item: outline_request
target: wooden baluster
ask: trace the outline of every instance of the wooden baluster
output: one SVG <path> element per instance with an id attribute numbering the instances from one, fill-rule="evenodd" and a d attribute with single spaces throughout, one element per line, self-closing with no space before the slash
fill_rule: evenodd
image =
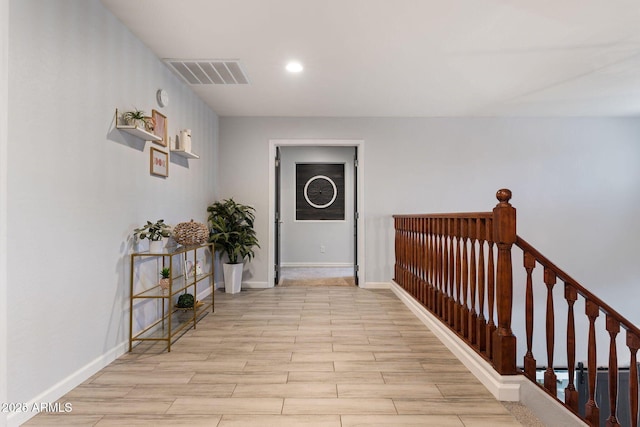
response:
<path id="1" fill-rule="evenodd" d="M 433 298 L 432 305 L 431 309 L 433 313 L 437 315 L 437 304 L 439 299 L 438 282 L 439 271 L 438 258 L 438 247 L 439 241 L 438 234 L 438 224 L 437 219 L 434 218 L 432 221 L 433 227 L 433 238 L 432 254 L 433 272 L 432 276 Z"/>
<path id="2" fill-rule="evenodd" d="M 443 308 L 444 314 L 444 318 L 447 324 L 451 322 L 450 316 L 451 312 L 451 272 L 452 274 L 451 265 L 452 260 L 450 256 L 452 247 L 451 227 L 449 219 L 448 217 L 444 222 L 446 249 L 444 253 L 445 264 L 446 266 L 444 278 L 445 299 Z"/>
<path id="3" fill-rule="evenodd" d="M 534 324 L 534 310 L 533 289 L 532 272 L 536 265 L 535 259 L 529 252 L 524 252 L 523 262 L 527 277 L 526 280 L 526 300 L 525 312 L 526 328 L 527 350 L 524 360 L 524 365 L 525 375 L 531 380 L 535 382 L 536 380 L 536 361 L 532 353 L 533 328 Z"/>
<path id="4" fill-rule="evenodd" d="M 630 369 L 629 373 L 630 379 L 629 389 L 630 415 L 631 427 L 638 427 L 638 407 L 639 409 L 638 400 L 638 370 L 637 353 L 640 348 L 640 337 L 627 330 L 626 339 L 626 344 L 630 351 Z"/>
<path id="5" fill-rule="evenodd" d="M 416 279 L 415 281 L 416 273 L 416 252 L 417 246 L 416 242 L 417 240 L 416 229 L 415 225 L 416 219 L 412 218 L 410 222 L 411 234 L 410 260 L 411 270 L 411 293 L 414 298 L 416 297 Z"/>
<path id="6" fill-rule="evenodd" d="M 456 280 L 456 309 L 454 317 L 455 330 L 461 333 L 462 327 L 462 310 L 461 287 L 461 220 L 456 218 L 455 222 L 456 244 L 456 274 L 455 272 Z"/>
<path id="7" fill-rule="evenodd" d="M 408 217 L 407 222 L 407 247 L 406 254 L 407 264 L 406 268 L 408 275 L 407 274 L 408 281 L 407 283 L 408 289 L 407 289 L 410 294 L 412 293 L 412 259 L 411 259 L 413 244 L 412 240 L 413 236 L 411 228 L 412 219 Z"/>
<path id="8" fill-rule="evenodd" d="M 599 409 L 595 400 L 595 393 L 597 369 L 597 360 L 596 338 L 595 323 L 596 319 L 599 315 L 599 307 L 593 302 L 587 299 L 585 310 L 589 320 L 588 356 L 588 379 L 589 393 L 588 400 L 585 407 L 585 418 L 591 425 L 595 426 L 599 425 Z"/>
<path id="9" fill-rule="evenodd" d="M 476 333 L 479 350 L 482 352 L 486 352 L 486 322 L 484 314 L 485 298 L 485 271 L 484 240 L 486 233 L 486 221 L 483 219 L 477 221 L 477 230 L 476 234 L 479 240 L 478 279 L 478 295 L 479 299 L 478 304 L 479 311 L 478 315 Z"/>
<path id="10" fill-rule="evenodd" d="M 577 299 L 577 290 L 573 287 L 566 283 L 565 284 L 565 298 L 568 304 L 567 327 L 567 349 L 568 371 L 569 381 L 568 385 L 565 389 L 565 402 L 567 406 L 575 412 L 578 413 L 578 392 L 575 388 L 574 380 L 575 378 L 575 352 L 576 348 L 575 333 L 574 304 Z"/>
<path id="11" fill-rule="evenodd" d="M 436 255 L 437 251 L 436 240 L 436 222 L 434 218 L 430 218 L 432 231 L 431 236 L 431 248 L 430 261 L 432 266 L 431 271 L 431 296 L 429 309 L 434 313 L 435 313 L 436 302 L 437 298 L 437 289 L 436 285 L 437 279 L 437 262 Z"/>
<path id="12" fill-rule="evenodd" d="M 449 252 L 449 279 L 448 290 L 449 296 L 448 317 L 448 324 L 453 327 L 454 325 L 455 296 L 454 289 L 455 258 L 454 253 L 455 234 L 454 227 L 454 219 L 450 218 L 448 221 L 448 233 L 450 237 Z"/>
<path id="13" fill-rule="evenodd" d="M 414 254 L 416 267 L 415 278 L 415 297 L 416 301 L 421 302 L 421 297 L 422 281 L 421 279 L 423 266 L 421 260 L 422 260 L 421 255 L 423 247 L 422 244 L 422 230 L 421 226 L 422 220 L 421 218 L 416 218 L 414 224 L 416 237 L 415 242 L 415 249 Z"/>
<path id="14" fill-rule="evenodd" d="M 470 292 L 470 306 L 469 323 L 468 327 L 469 331 L 469 342 L 472 344 L 477 345 L 477 337 L 476 333 L 477 329 L 476 294 L 477 286 L 477 275 L 476 252 L 476 219 L 469 219 L 470 254 L 469 288 Z"/>
<path id="15" fill-rule="evenodd" d="M 432 229 L 431 218 L 426 218 L 427 236 L 427 252 L 426 256 L 427 262 L 427 308 L 430 309 L 431 300 L 432 270 L 432 260 L 431 256 L 432 250 Z"/>
<path id="16" fill-rule="evenodd" d="M 446 253 L 445 239 L 444 218 L 440 219 L 440 249 L 438 259 L 440 266 L 441 266 L 440 271 L 439 281 L 440 293 L 440 299 L 439 303 L 438 310 L 440 314 L 440 318 L 444 320 L 444 307 L 446 295 L 445 283 L 446 277 L 446 267 L 445 258 L 444 254 Z"/>
<path id="17" fill-rule="evenodd" d="M 609 333 L 610 337 L 608 374 L 609 386 L 609 399 L 610 415 L 606 422 L 607 427 L 620 426 L 616 416 L 617 410 L 616 406 L 617 402 L 618 384 L 618 366 L 616 340 L 617 335 L 620 331 L 620 323 L 613 317 L 607 314 L 606 319 L 606 329 Z"/>
<path id="18" fill-rule="evenodd" d="M 495 281 L 494 245 L 493 236 L 493 227 L 492 220 L 487 220 L 487 227 L 488 252 L 487 269 L 487 304 L 488 308 L 487 339 L 487 349 L 486 354 L 492 361 L 493 355 L 493 336 L 496 329 L 494 318 Z"/>
<path id="19" fill-rule="evenodd" d="M 420 261 L 422 265 L 421 280 L 421 286 L 420 301 L 423 306 L 426 306 L 426 302 L 427 280 L 426 278 L 427 274 L 427 260 L 426 256 L 427 252 L 427 237 L 426 218 L 421 218 L 420 224 L 421 230 L 421 246 Z"/>
<path id="20" fill-rule="evenodd" d="M 440 218 L 436 219 L 437 229 L 437 233 L 436 237 L 437 241 L 436 246 L 436 262 L 437 268 L 436 281 L 437 295 L 435 311 L 436 315 L 441 318 L 442 314 L 441 312 L 442 294 L 442 261 L 441 257 L 442 251 L 442 232 L 441 228 L 442 222 Z"/>
<path id="21" fill-rule="evenodd" d="M 493 336 L 493 363 L 498 373 L 503 375 L 516 374 L 516 339 L 511 329 L 513 293 L 513 279 L 511 255 L 511 249 L 516 240 L 516 211 L 509 202 L 511 198 L 511 191 L 507 189 L 502 189 L 497 192 L 498 205 L 493 210 L 493 235 L 498 248 L 496 283 L 498 326 Z"/>
<path id="22" fill-rule="evenodd" d="M 405 254 L 405 237 L 406 239 L 405 232 L 405 220 L 406 219 L 402 218 L 401 222 L 400 237 L 399 235 L 400 245 L 400 257 L 401 255 L 400 266 L 402 283 L 401 284 L 404 289 L 405 287 L 405 273 L 404 275 L 406 259 Z"/>
<path id="23" fill-rule="evenodd" d="M 425 247 L 424 258 L 425 268 L 424 279 L 425 283 L 424 296 L 424 306 L 428 308 L 429 300 L 429 290 L 430 292 L 429 283 L 429 272 L 430 264 L 429 253 L 430 249 L 429 242 L 429 222 L 428 218 L 424 218 L 425 240 Z"/>
<path id="24" fill-rule="evenodd" d="M 448 264 L 447 260 L 448 250 L 447 241 L 448 243 L 448 238 L 446 230 L 446 220 L 444 217 L 441 222 L 442 222 L 441 231 L 442 231 L 441 260 L 442 265 L 441 284 L 442 301 L 441 302 L 441 317 L 446 324 L 446 308 L 448 304 L 448 294 L 447 290 L 448 276 Z"/>
<path id="25" fill-rule="evenodd" d="M 416 301 L 420 301 L 420 294 L 421 284 L 420 277 L 421 273 L 422 265 L 420 261 L 421 241 L 420 218 L 415 218 L 414 221 L 415 238 L 414 261 L 415 266 L 414 291 L 414 297 Z"/>
<path id="26" fill-rule="evenodd" d="M 468 252 L 467 248 L 468 234 L 468 223 L 467 219 L 462 219 L 463 256 L 462 261 L 462 294 L 463 300 L 461 330 L 462 335 L 467 339 L 469 336 L 469 328 L 468 330 L 469 320 L 468 295 Z"/>
<path id="27" fill-rule="evenodd" d="M 449 225 L 448 218 L 444 218 L 443 221 L 443 233 L 444 237 L 443 258 L 443 263 L 444 267 L 443 274 L 443 296 L 444 294 L 442 311 L 443 313 L 442 317 L 445 323 L 449 323 L 449 306 L 450 297 L 449 288 L 448 284 L 449 284 L 450 265 L 449 261 L 450 241 L 450 234 L 448 226 Z"/>
<path id="28" fill-rule="evenodd" d="M 555 332 L 555 321 L 553 297 L 553 288 L 556 282 L 556 276 L 554 272 L 545 267 L 544 272 L 544 280 L 547 287 L 546 321 L 547 358 L 548 364 L 544 376 L 544 386 L 553 397 L 557 397 L 557 377 L 554 371 L 553 367 Z"/>
<path id="29" fill-rule="evenodd" d="M 415 299 L 415 262 L 414 255 L 415 257 L 416 241 L 416 235 L 414 225 L 415 218 L 410 218 L 409 221 L 409 281 L 409 291 Z"/>
<path id="30" fill-rule="evenodd" d="M 399 246 L 398 241 L 399 243 L 398 234 L 399 232 L 398 227 L 399 229 L 398 222 L 398 218 L 394 216 L 394 227 L 395 231 L 394 240 L 395 260 L 394 267 L 394 275 L 393 279 L 396 283 L 400 283 L 398 281 L 398 272 L 399 252 Z"/>

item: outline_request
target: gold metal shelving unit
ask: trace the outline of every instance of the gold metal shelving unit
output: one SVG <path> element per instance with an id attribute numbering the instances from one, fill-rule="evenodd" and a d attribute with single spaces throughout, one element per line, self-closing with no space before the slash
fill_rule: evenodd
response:
<path id="1" fill-rule="evenodd" d="M 171 351 L 172 340 L 179 333 L 190 327 L 196 328 L 196 324 L 206 313 L 209 308 L 214 312 L 214 276 L 213 243 L 207 243 L 202 245 L 186 246 L 179 246 L 175 248 L 166 248 L 161 252 L 139 252 L 130 254 L 130 284 L 129 351 L 132 351 L 134 341 L 167 341 L 167 351 Z M 134 294 L 134 280 L 137 262 L 150 257 L 154 257 L 162 260 L 162 267 L 170 267 L 171 275 L 168 290 L 163 290 L 159 284 Z M 134 334 L 133 329 L 133 321 L 134 309 L 136 300 L 159 300 L 162 304 L 161 317 Z M 211 296 L 204 301 L 195 302 L 193 308 L 178 308 L 174 306 L 174 301 L 178 295 L 189 292 L 196 297 L 198 284 L 208 280 L 211 288 Z M 209 271 L 198 274 L 188 275 L 185 266 L 185 261 L 191 252 L 194 265 L 198 259 L 199 252 L 204 257 L 209 250 Z M 174 275 L 176 270 L 181 270 L 182 274 Z M 181 265 L 180 269 L 175 269 L 176 265 Z"/>

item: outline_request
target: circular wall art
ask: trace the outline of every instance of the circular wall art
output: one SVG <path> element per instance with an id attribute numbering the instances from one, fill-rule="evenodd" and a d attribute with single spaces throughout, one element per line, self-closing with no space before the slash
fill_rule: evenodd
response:
<path id="1" fill-rule="evenodd" d="M 295 186 L 296 196 L 296 211 L 295 220 L 300 221 L 345 221 L 345 163 L 296 163 L 296 181 Z"/>
<path id="2" fill-rule="evenodd" d="M 309 204 L 315 208 L 320 209 L 328 208 L 330 206 L 335 202 L 337 195 L 337 188 L 333 180 L 326 176 L 322 175 L 317 175 L 310 178 L 306 183 L 304 189 L 304 197 Z"/>

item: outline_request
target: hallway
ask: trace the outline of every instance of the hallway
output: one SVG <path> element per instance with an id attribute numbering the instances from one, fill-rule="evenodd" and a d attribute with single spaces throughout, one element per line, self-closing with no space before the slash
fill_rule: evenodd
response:
<path id="1" fill-rule="evenodd" d="M 66 395 L 60 402 L 70 402 L 74 410 L 65 414 L 40 414 L 24 425 L 77 425 L 96 426 L 121 425 L 260 426 L 312 426 L 333 427 L 362 426 L 516 426 L 520 424 L 504 405 L 495 399 L 412 313 L 388 290 L 367 290 L 354 287 L 315 286 L 311 287 L 279 287 L 261 290 L 248 290 L 232 296 L 216 290 L 216 312 L 202 319 L 195 330 L 187 331 L 172 347 L 171 353 L 143 343 L 118 359 Z"/>

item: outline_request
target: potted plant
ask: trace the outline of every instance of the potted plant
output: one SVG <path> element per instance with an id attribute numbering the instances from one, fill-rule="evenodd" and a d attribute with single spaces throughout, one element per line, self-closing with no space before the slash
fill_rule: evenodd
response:
<path id="1" fill-rule="evenodd" d="M 149 131 L 153 131 L 155 126 L 155 122 L 153 118 L 146 115 L 144 111 L 136 109 L 132 111 L 128 111 L 123 113 L 122 117 L 128 125 L 131 125 L 142 128 Z"/>
<path id="2" fill-rule="evenodd" d="M 244 259 L 251 260 L 254 256 L 254 247 L 260 247 L 254 229 L 255 211 L 253 207 L 237 203 L 231 198 L 213 203 L 207 208 L 210 233 L 209 241 L 214 243 L 215 248 L 228 257 L 228 263 L 223 263 L 225 290 L 228 294 L 240 292 Z"/>
<path id="3" fill-rule="evenodd" d="M 170 233 L 170 227 L 164 223 L 163 218 L 153 223 L 147 220 L 147 224 L 134 230 L 134 236 L 140 239 L 149 239 L 150 242 L 149 247 L 149 251 L 153 253 L 162 252 L 164 245 L 163 238 L 169 237 Z"/>
<path id="4" fill-rule="evenodd" d="M 164 291 L 168 289 L 169 289 L 170 283 L 170 276 L 171 272 L 170 268 L 166 267 L 164 267 L 160 272 L 161 278 L 159 284 L 160 288 Z"/>

